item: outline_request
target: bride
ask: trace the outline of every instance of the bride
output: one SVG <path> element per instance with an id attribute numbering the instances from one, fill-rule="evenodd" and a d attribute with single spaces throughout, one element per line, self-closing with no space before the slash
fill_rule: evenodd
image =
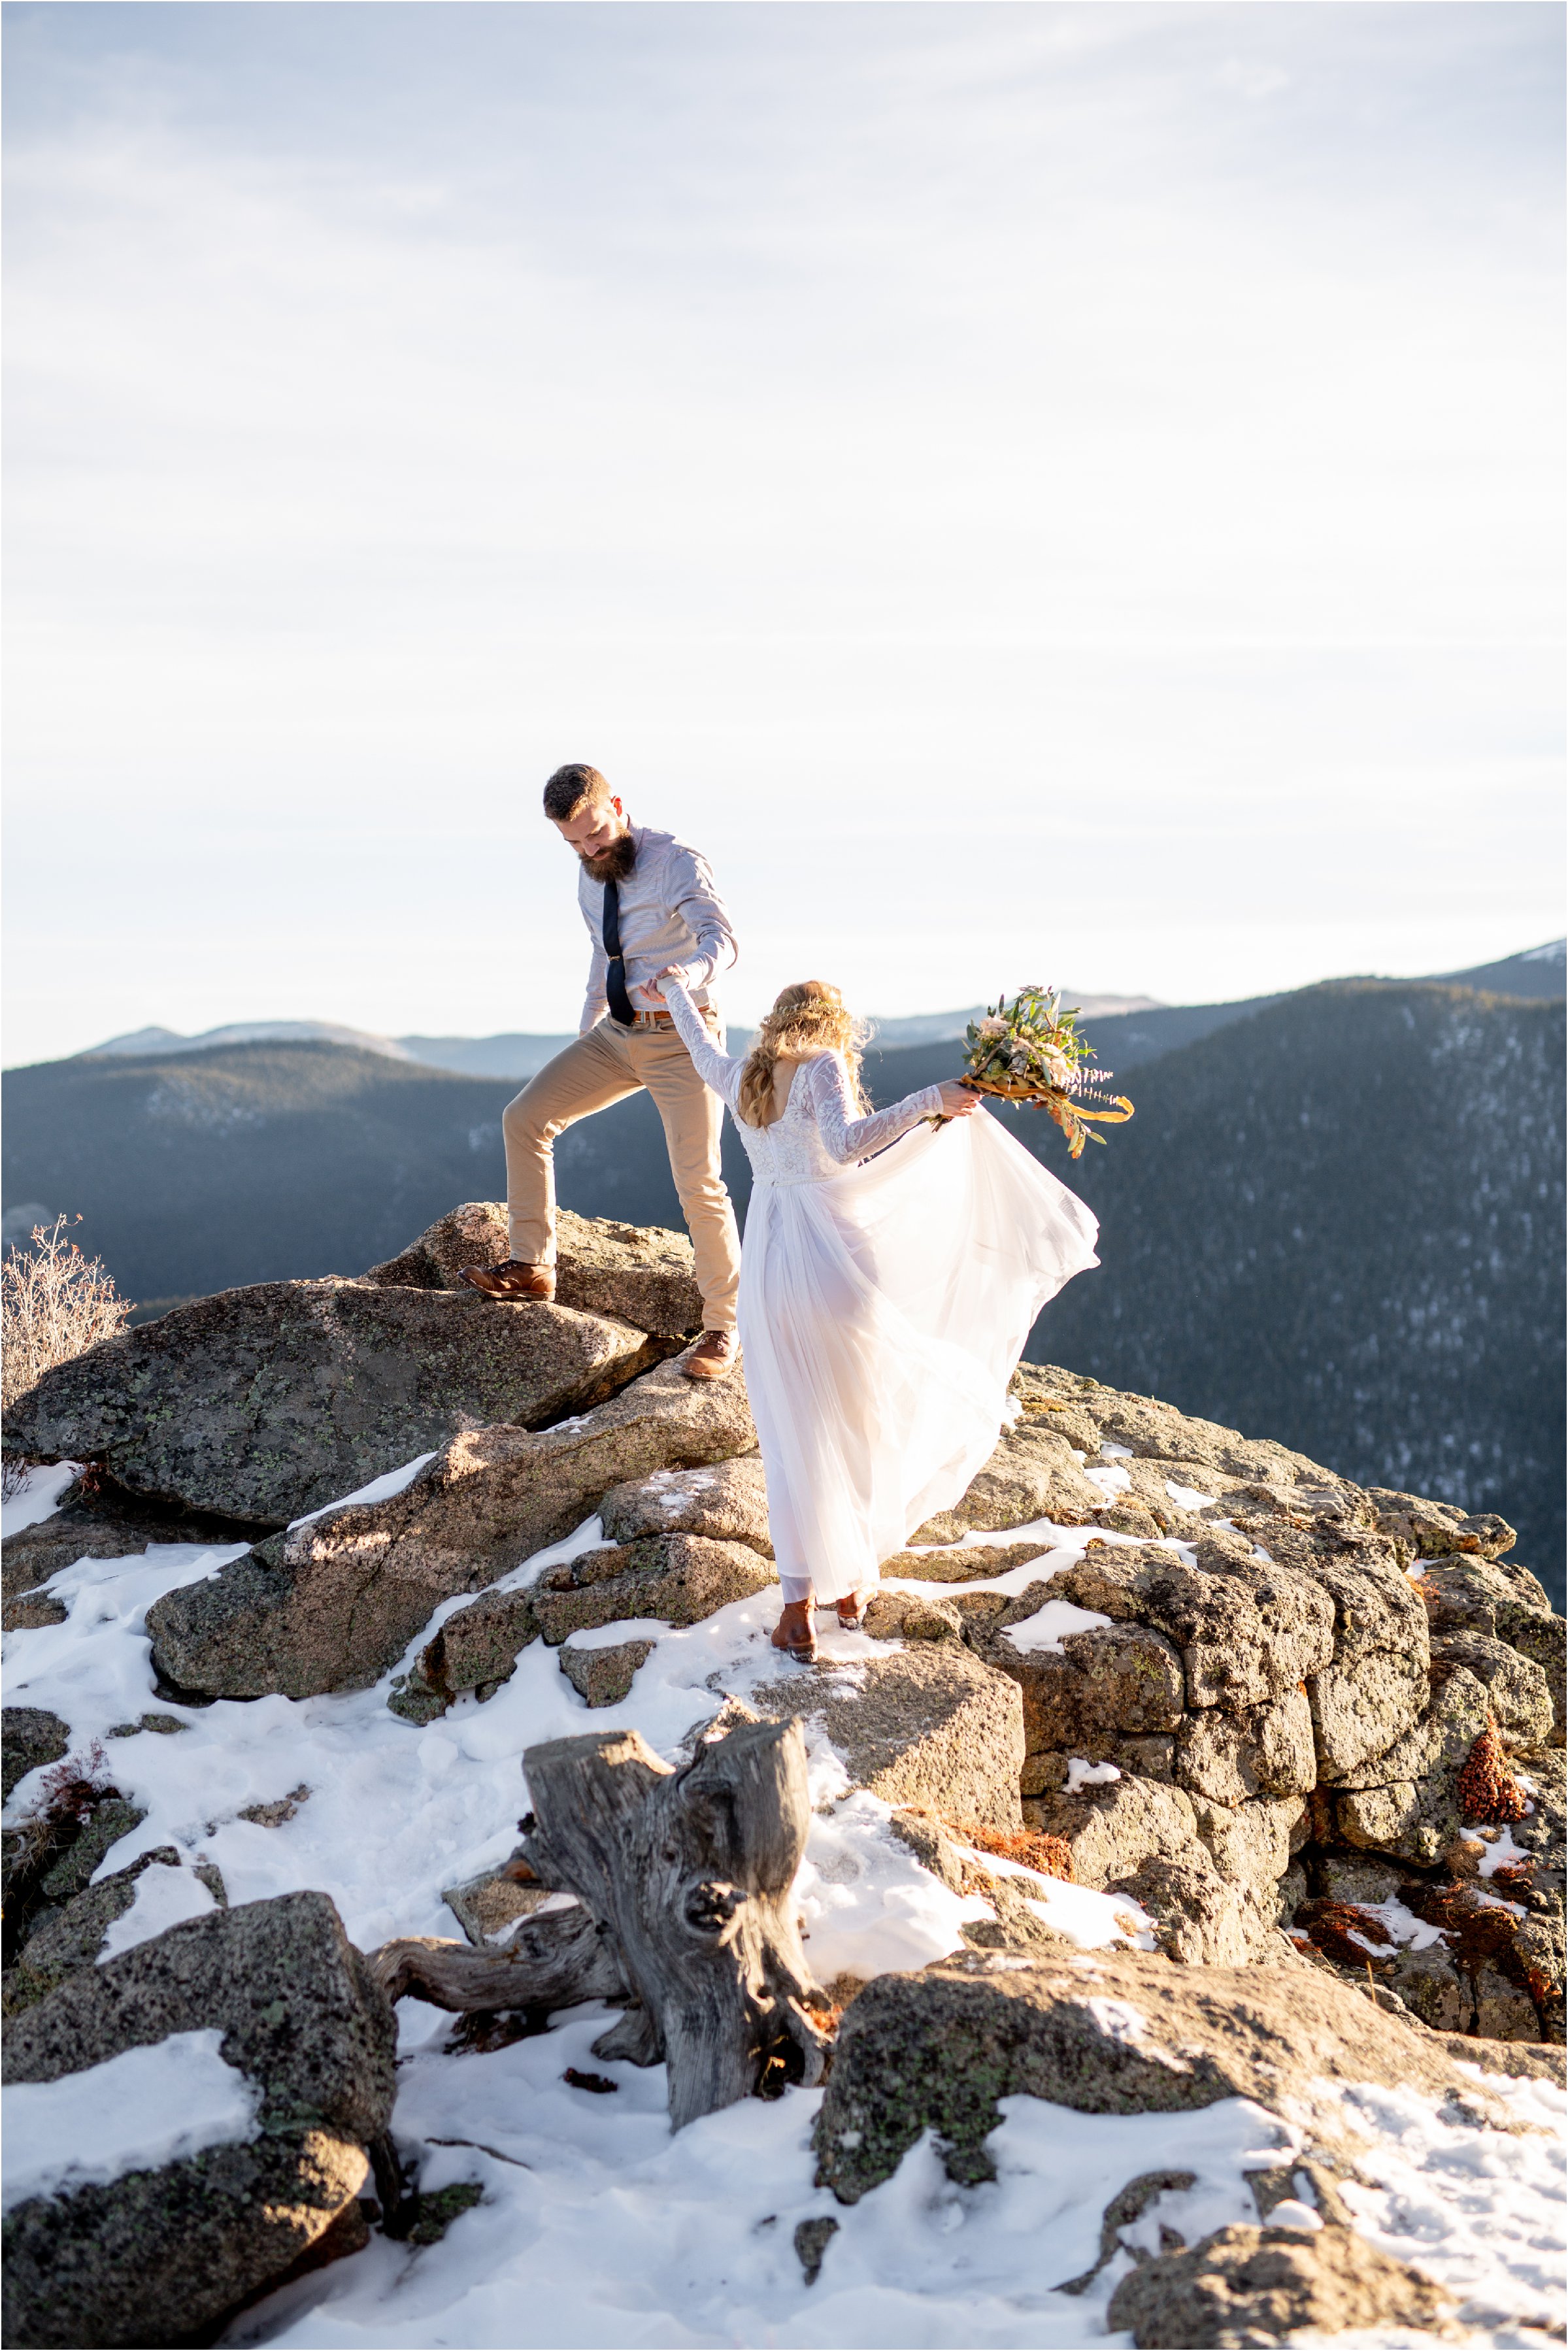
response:
<path id="1" fill-rule="evenodd" d="M 747 1386 L 765 1468 L 770 1532 L 785 1604 L 773 1644 L 806 1664 L 816 1657 L 813 1607 L 831 1601 L 846 1628 L 860 1625 L 880 1567 L 932 1513 L 953 1507 L 998 1443 L 1011 1375 L 1038 1311 L 1076 1272 L 1095 1265 L 1096 1218 L 955 1081 L 925 1088 L 873 1114 L 860 1092 L 858 1047 L 865 1033 L 831 986 L 810 980 L 783 989 L 745 1060 L 717 1050 L 676 969 L 664 969 L 656 985 L 701 1076 L 731 1110 L 751 1162 L 754 1182 L 743 1246 L 737 1322 Z"/>

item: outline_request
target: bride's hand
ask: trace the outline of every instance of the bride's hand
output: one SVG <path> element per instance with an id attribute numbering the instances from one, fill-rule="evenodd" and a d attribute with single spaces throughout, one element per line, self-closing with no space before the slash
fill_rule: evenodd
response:
<path id="1" fill-rule="evenodd" d="M 644 983 L 644 992 L 661 1005 L 667 1001 L 661 983 L 672 979 L 684 980 L 685 973 L 678 966 L 664 968 L 653 980 Z"/>
<path id="2" fill-rule="evenodd" d="M 956 1080 L 941 1082 L 940 1089 L 944 1115 L 949 1117 L 965 1117 L 974 1113 L 981 1106 L 979 1095 Z"/>

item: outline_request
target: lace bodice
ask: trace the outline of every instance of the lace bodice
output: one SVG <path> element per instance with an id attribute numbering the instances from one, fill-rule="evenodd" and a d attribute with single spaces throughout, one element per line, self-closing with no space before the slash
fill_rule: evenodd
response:
<path id="1" fill-rule="evenodd" d="M 753 1127 L 737 1115 L 737 1102 L 745 1060 L 722 1053 L 715 1045 L 686 989 L 672 978 L 661 983 L 670 1013 L 700 1075 L 728 1106 L 758 1183 L 789 1186 L 821 1181 L 883 1149 L 942 1108 L 939 1087 L 923 1088 L 882 1112 L 860 1118 L 852 1114 L 844 1064 L 837 1053 L 824 1052 L 799 1064 L 783 1116 L 766 1128 Z"/>

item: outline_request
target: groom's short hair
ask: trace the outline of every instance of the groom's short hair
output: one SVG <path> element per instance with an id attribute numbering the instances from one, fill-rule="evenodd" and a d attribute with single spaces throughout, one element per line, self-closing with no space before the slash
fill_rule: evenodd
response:
<path id="1" fill-rule="evenodd" d="M 608 782 L 598 769 L 584 763 L 570 763 L 558 768 L 546 782 L 543 797 L 544 813 L 557 823 L 570 820 L 586 803 L 597 798 L 607 799 L 611 797 Z"/>

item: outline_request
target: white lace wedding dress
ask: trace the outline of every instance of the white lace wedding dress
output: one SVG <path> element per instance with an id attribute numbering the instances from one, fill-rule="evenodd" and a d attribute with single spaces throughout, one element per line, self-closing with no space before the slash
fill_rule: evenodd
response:
<path id="1" fill-rule="evenodd" d="M 764 1129 L 736 1120 L 755 1178 L 744 1238 L 737 1316 L 745 1376 L 765 1467 L 770 1531 L 785 1598 L 838 1599 L 874 1583 L 878 1568 L 930 1514 L 953 1506 L 993 1449 L 1004 1421 L 1007 1387 L 1037 1311 L 1074 1273 L 1097 1264 L 1095 1217 L 984 1110 L 936 1128 L 922 1123 L 941 1111 L 937 1088 L 925 1088 L 873 1116 L 852 1116 L 842 1060 L 828 1052 L 799 1063 L 783 1116 Z M 663 981 L 668 1008 L 699 1072 L 734 1113 L 744 1061 L 718 1051 L 682 985 Z"/>

